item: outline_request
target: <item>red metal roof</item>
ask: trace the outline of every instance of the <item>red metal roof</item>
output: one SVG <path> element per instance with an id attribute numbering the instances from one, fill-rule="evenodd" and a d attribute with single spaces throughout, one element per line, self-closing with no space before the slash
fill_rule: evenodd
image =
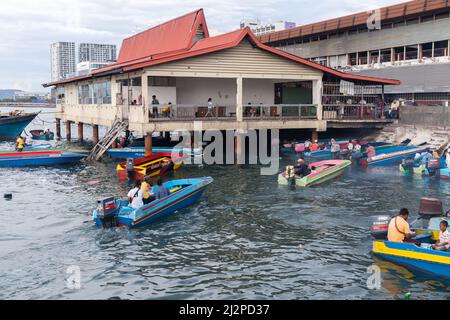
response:
<path id="1" fill-rule="evenodd" d="M 259 36 L 259 40 L 265 43 L 271 43 L 301 37 L 309 36 L 316 34 L 341 30 L 358 26 L 366 25 L 369 17 L 369 12 L 362 12 L 350 15 L 324 21 L 305 25 L 286 30 L 269 33 Z M 414 0 L 381 8 L 380 11 L 382 21 L 384 21 L 411 16 L 434 11 L 450 8 L 450 0 Z"/>
<path id="2" fill-rule="evenodd" d="M 119 64 L 136 60 L 151 56 L 185 51 L 191 48 L 198 28 L 202 28 L 206 37 L 209 37 L 208 30 L 204 14 L 202 9 L 201 9 L 174 19 L 152 28 L 128 38 L 124 40 L 120 52 L 117 62 Z"/>
<path id="3" fill-rule="evenodd" d="M 46 84 L 43 86 L 50 86 L 88 79 L 95 77 L 100 77 L 108 72 L 127 72 L 144 68 L 164 63 L 171 62 L 231 48 L 238 46 L 245 37 L 255 46 L 261 49 L 308 66 L 310 67 L 346 80 L 361 81 L 391 85 L 397 85 L 401 82 L 396 80 L 368 77 L 353 75 L 338 71 L 285 52 L 268 46 L 261 43 L 248 27 L 224 34 L 213 37 L 209 37 L 207 30 L 206 23 L 202 9 L 181 17 L 173 20 L 160 26 L 155 27 L 133 37 L 126 39 L 120 53 L 118 62 L 112 65 L 102 68 L 94 70 L 91 74 L 74 78 Z M 154 43 L 148 44 L 149 39 L 165 39 L 170 38 L 174 41 L 181 39 L 183 43 L 170 44 L 164 40 L 161 48 Z M 194 44 L 194 39 L 197 29 L 201 24 L 205 30 L 205 37 Z M 155 32 L 162 34 L 154 35 Z"/>

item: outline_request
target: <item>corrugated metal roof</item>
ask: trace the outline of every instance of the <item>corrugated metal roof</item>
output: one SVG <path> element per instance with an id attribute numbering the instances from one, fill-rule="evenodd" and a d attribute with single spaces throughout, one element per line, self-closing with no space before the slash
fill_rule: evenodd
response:
<path id="1" fill-rule="evenodd" d="M 88 79 L 95 77 L 100 77 L 104 74 L 114 70 L 125 72 L 136 70 L 155 65 L 184 59 L 235 47 L 245 38 L 248 38 L 255 46 L 261 49 L 311 67 L 343 79 L 393 85 L 397 85 L 401 83 L 396 80 L 365 77 L 348 74 L 326 67 L 274 48 L 265 45 L 261 43 L 248 27 L 224 34 L 213 37 L 209 37 L 206 26 L 206 22 L 203 14 L 203 10 L 199 10 L 174 20 L 168 24 L 166 23 L 151 29 L 125 40 L 126 46 L 121 48 L 118 62 L 107 67 L 94 70 L 91 74 L 74 78 L 46 84 L 43 86 L 50 86 Z M 164 40 L 160 49 L 156 43 L 149 44 L 145 43 L 151 39 L 166 39 L 166 38 L 176 42 L 180 38 L 184 43 L 170 45 Z M 205 38 L 194 43 L 194 39 L 197 29 L 201 24 L 205 29 Z M 169 27 L 173 24 L 178 27 Z M 183 20 L 182 23 L 175 22 Z M 153 33 L 160 33 L 154 36 Z M 189 39 L 188 43 L 185 39 Z M 136 49 L 136 53 L 132 52 Z M 127 42 L 130 39 L 134 40 Z M 176 29 L 176 36 L 174 33 Z"/>
<path id="2" fill-rule="evenodd" d="M 259 40 L 264 43 L 271 43 L 301 37 L 328 32 L 341 30 L 343 29 L 366 25 L 369 17 L 369 12 L 362 12 L 350 15 L 324 21 L 300 26 L 290 29 L 266 34 L 259 36 Z M 381 17 L 382 21 L 415 15 L 427 12 L 430 12 L 442 9 L 450 8 L 450 0 L 414 0 L 399 4 L 380 8 Z"/>

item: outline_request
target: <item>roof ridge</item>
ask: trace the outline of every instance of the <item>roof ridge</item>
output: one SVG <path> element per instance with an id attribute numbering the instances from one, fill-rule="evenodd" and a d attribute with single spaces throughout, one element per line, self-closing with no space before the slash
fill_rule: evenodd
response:
<path id="1" fill-rule="evenodd" d="M 123 39 L 123 41 L 130 39 L 144 33 L 154 29 L 161 26 L 168 24 L 172 22 L 183 18 L 195 13 L 196 15 L 195 19 L 197 18 L 199 13 L 202 12 L 203 12 L 203 8 L 201 8 L 196 10 L 195 10 L 186 14 L 173 18 L 157 25 L 147 28 L 147 29 L 132 35 Z"/>

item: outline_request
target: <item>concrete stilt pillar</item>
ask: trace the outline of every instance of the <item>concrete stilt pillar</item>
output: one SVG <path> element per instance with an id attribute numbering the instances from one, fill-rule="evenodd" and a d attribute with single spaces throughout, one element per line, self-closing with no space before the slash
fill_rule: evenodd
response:
<path id="1" fill-rule="evenodd" d="M 58 141 L 61 140 L 61 119 L 57 118 L 56 119 L 56 136 Z"/>
<path id="2" fill-rule="evenodd" d="M 152 133 L 147 133 L 147 135 L 145 137 L 145 152 L 146 156 L 151 156 L 152 154 Z"/>
<path id="3" fill-rule="evenodd" d="M 99 140 L 99 126 L 97 125 L 93 125 L 93 141 L 94 145 L 98 144 Z"/>
<path id="4" fill-rule="evenodd" d="M 69 141 L 71 140 L 71 121 L 66 121 L 66 140 Z"/>
<path id="5" fill-rule="evenodd" d="M 83 143 L 84 137 L 84 132 L 83 128 L 84 130 L 83 124 L 84 123 L 80 122 L 78 124 L 78 141 L 80 144 Z"/>
<path id="6" fill-rule="evenodd" d="M 315 130 L 313 130 L 312 135 L 312 142 L 316 141 L 317 139 L 318 141 L 319 136 L 317 131 Z"/>

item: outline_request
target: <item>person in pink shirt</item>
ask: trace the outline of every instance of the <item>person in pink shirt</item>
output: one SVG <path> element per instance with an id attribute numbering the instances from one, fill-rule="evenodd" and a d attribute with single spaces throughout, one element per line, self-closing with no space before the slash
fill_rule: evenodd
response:
<path id="1" fill-rule="evenodd" d="M 369 143 L 366 149 L 366 153 L 368 158 L 371 158 L 376 156 L 376 151 L 374 147 L 371 145 Z"/>

